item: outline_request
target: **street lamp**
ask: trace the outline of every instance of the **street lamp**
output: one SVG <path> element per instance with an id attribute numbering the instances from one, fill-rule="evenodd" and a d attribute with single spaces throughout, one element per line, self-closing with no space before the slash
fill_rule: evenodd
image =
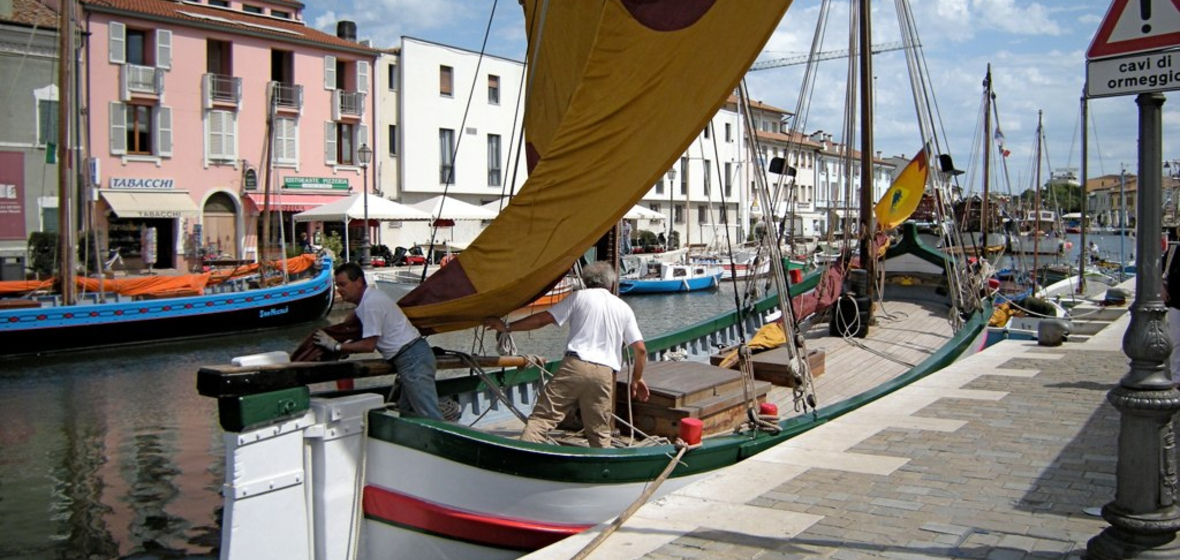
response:
<path id="1" fill-rule="evenodd" d="M 669 194 L 669 210 L 668 233 L 665 243 L 665 250 L 670 250 L 671 246 L 673 229 L 674 213 L 674 205 L 673 201 L 674 185 L 677 174 L 675 167 L 671 167 L 666 173 L 669 182 L 669 186 L 668 190 Z"/>
<path id="2" fill-rule="evenodd" d="M 369 219 L 368 206 L 367 169 L 372 157 L 372 150 L 366 143 L 361 145 L 358 151 L 358 157 L 362 170 L 363 179 L 364 225 L 362 232 L 360 259 L 360 264 L 365 266 L 369 265 L 370 261 Z"/>

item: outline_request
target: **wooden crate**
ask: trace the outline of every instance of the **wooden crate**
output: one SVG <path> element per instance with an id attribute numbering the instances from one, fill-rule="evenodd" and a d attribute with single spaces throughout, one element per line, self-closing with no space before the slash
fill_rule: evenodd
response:
<path id="1" fill-rule="evenodd" d="M 765 351 L 751 355 L 751 360 L 755 378 L 764 381 L 768 381 L 776 385 L 794 387 L 794 380 L 787 366 L 790 357 L 787 348 L 780 347 L 775 349 Z M 813 379 L 823 375 L 825 366 L 825 352 L 821 349 L 810 349 L 807 356 Z M 733 348 L 727 348 L 711 356 L 710 360 L 711 364 L 718 364 Z"/>
<path id="2" fill-rule="evenodd" d="M 740 371 L 718 368 L 700 362 L 648 362 L 643 376 L 652 394 L 647 402 L 632 401 L 630 405 L 633 416 L 629 421 L 640 431 L 649 435 L 658 435 L 673 439 L 678 436 L 680 419 L 692 417 L 703 421 L 703 435 L 729 432 L 746 419 L 746 406 Z M 626 375 L 620 375 L 616 391 L 616 414 L 628 420 L 627 395 L 629 380 Z M 758 402 L 764 402 L 771 385 L 767 382 L 755 381 L 754 393 Z M 626 426 L 619 426 L 626 433 Z"/>

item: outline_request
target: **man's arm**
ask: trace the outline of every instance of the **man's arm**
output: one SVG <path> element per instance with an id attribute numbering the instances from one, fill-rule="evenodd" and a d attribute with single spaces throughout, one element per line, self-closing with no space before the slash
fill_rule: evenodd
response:
<path id="1" fill-rule="evenodd" d="M 650 396 L 650 391 L 646 383 L 642 378 L 645 364 L 647 360 L 647 351 L 644 341 L 640 340 L 630 344 L 633 356 L 633 367 L 631 375 L 630 387 L 632 396 L 642 402 L 646 402 Z"/>
<path id="2" fill-rule="evenodd" d="M 483 323 L 485 327 L 496 331 L 500 333 L 514 331 L 528 331 L 537 329 L 557 322 L 554 316 L 547 311 L 531 315 L 522 319 L 509 323 L 501 319 L 492 317 L 485 319 Z"/>

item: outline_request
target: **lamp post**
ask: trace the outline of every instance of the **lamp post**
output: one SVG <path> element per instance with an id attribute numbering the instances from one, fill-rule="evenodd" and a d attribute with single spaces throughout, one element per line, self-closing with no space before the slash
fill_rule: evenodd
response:
<path id="1" fill-rule="evenodd" d="M 372 150 L 366 143 L 361 145 L 358 151 L 358 157 L 362 170 L 363 179 L 364 227 L 362 231 L 360 258 L 360 264 L 365 266 L 369 265 L 370 261 L 369 217 L 368 208 L 367 168 L 372 159 Z"/>
<path id="2" fill-rule="evenodd" d="M 675 167 L 671 167 L 666 173 L 669 183 L 668 187 L 669 195 L 669 211 L 668 234 L 665 244 L 665 250 L 671 250 L 674 216 L 674 204 L 673 200 L 674 186 L 677 174 Z"/>

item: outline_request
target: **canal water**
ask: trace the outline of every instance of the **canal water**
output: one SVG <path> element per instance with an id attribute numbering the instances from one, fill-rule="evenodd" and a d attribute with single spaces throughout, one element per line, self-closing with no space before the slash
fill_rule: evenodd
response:
<path id="1" fill-rule="evenodd" d="M 220 536 L 220 488 L 224 474 L 222 434 L 217 422 L 215 401 L 196 395 L 195 374 L 201 365 L 227 363 L 233 356 L 293 348 L 312 329 L 342 318 L 343 309 L 321 323 L 268 332 L 67 355 L 0 361 L 0 559 L 215 558 Z M 637 314 L 643 334 L 652 337 L 734 309 L 733 286 L 727 282 L 717 291 L 626 298 Z M 554 326 L 538 331 L 514 334 L 520 352 L 555 358 L 561 351 L 565 331 Z M 433 345 L 469 352 L 494 354 L 494 337 L 486 337 L 482 351 L 471 331 L 432 336 Z M 1134 237 L 1092 236 L 1106 258 L 1113 258 L 1134 253 Z M 1076 235 L 1069 236 L 1074 245 L 1068 256 L 1073 264 L 1080 246 Z"/>
<path id="2" fill-rule="evenodd" d="M 310 324 L 276 331 L 57 356 L 0 361 L 0 558 L 29 560 L 130 558 L 145 559 L 215 557 L 220 537 L 221 483 L 224 475 L 222 433 L 217 423 L 216 401 L 196 395 L 195 374 L 201 365 L 228 363 L 231 357 L 273 350 L 292 350 L 316 325 Z M 648 338 L 734 309 L 732 284 L 726 283 L 716 291 L 626 298 L 639 317 L 640 328 Z M 564 330 L 553 326 L 537 331 L 513 334 L 521 353 L 557 357 L 564 341 Z M 469 352 L 475 349 L 472 331 L 431 336 L 432 345 Z M 494 354 L 495 341 L 489 334 L 484 341 L 487 354 Z M 321 326 L 340 319 L 345 310 L 337 310 Z"/>

